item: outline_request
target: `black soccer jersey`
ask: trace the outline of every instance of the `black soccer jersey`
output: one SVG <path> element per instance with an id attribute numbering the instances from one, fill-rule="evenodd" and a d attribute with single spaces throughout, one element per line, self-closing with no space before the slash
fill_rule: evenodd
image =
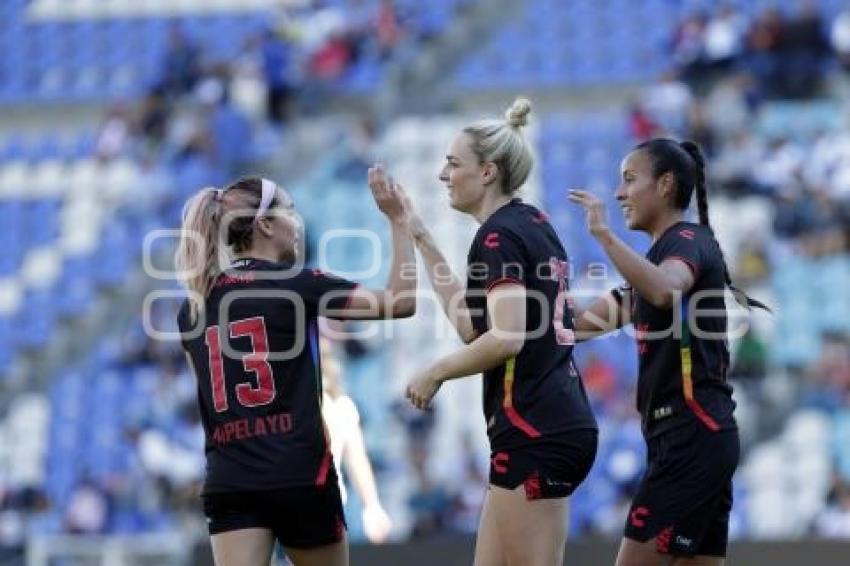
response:
<path id="1" fill-rule="evenodd" d="M 694 274 L 695 284 L 671 309 L 656 308 L 636 293 L 632 293 L 632 321 L 635 327 L 639 358 L 637 408 L 641 415 L 645 434 L 650 437 L 689 421 L 698 420 L 709 430 L 736 428 L 731 386 L 726 382 L 729 354 L 726 337 L 727 321 L 724 298 L 725 284 L 725 267 L 719 246 L 707 227 L 687 222 L 680 222 L 670 227 L 654 244 L 647 253 L 647 259 L 658 266 L 666 259 L 675 258 L 687 264 Z"/>
<path id="2" fill-rule="evenodd" d="M 190 321 L 188 300 L 177 315 L 183 346 L 189 355 L 197 377 L 199 406 L 206 437 L 207 469 L 204 494 L 324 484 L 333 463 L 321 414 L 322 385 L 319 358 L 317 315 L 319 305 L 324 301 L 330 309 L 343 308 L 357 284 L 308 269 L 293 269 L 289 266 L 255 259 L 242 259 L 235 263 L 232 270 L 218 277 L 197 322 Z"/>
<path id="3" fill-rule="evenodd" d="M 573 430 L 597 428 L 585 390 L 572 359 L 574 341 L 574 320 L 569 296 L 567 255 L 544 213 L 518 199 L 514 199 L 495 212 L 481 225 L 472 243 L 468 256 L 467 291 L 466 301 L 471 313 L 473 328 L 479 336 L 488 330 L 486 292 L 502 282 L 509 281 L 525 285 L 527 294 L 527 331 L 524 346 L 518 355 L 483 374 L 483 398 L 485 419 L 492 449 L 508 449 Z"/>

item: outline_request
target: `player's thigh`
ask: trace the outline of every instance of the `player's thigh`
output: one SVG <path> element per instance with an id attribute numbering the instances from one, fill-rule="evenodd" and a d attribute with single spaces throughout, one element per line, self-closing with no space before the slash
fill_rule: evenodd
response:
<path id="1" fill-rule="evenodd" d="M 491 490 L 495 510 L 503 520 L 502 546 L 510 566 L 550 566 L 563 564 L 568 523 L 569 501 L 567 497 L 539 499 L 528 499 L 524 485 L 511 490 L 493 486 Z"/>
<path id="2" fill-rule="evenodd" d="M 325 545 L 311 548 L 298 548 L 284 547 L 284 550 L 294 566 L 348 566 L 349 562 L 349 557 L 347 537 L 344 534 L 340 541 Z"/>
<path id="3" fill-rule="evenodd" d="M 656 546 L 654 538 L 645 542 L 641 542 L 628 538 L 624 537 L 621 542 L 615 564 L 617 566 L 668 566 L 672 564 L 673 557 L 658 552 Z"/>
<path id="4" fill-rule="evenodd" d="M 222 532 L 211 536 L 211 543 L 215 566 L 268 566 L 271 558 L 274 542 L 274 536 L 271 530 L 260 528 L 248 528 Z"/>
<path id="5" fill-rule="evenodd" d="M 478 528 L 475 549 L 474 566 L 507 566 L 505 554 L 502 544 L 502 531 L 501 518 L 496 505 L 491 495 L 494 489 L 491 485 L 485 497 Z"/>

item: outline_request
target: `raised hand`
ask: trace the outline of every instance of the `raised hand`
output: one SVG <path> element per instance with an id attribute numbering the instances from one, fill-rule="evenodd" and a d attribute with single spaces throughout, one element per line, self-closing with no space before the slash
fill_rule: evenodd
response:
<path id="1" fill-rule="evenodd" d="M 392 221 L 401 221 L 405 219 L 406 215 L 404 203 L 404 191 L 401 185 L 394 182 L 392 178 L 387 174 L 382 165 L 378 164 L 368 169 L 368 183 L 375 201 L 380 211 L 386 215 Z"/>
<path id="2" fill-rule="evenodd" d="M 595 237 L 599 237 L 607 233 L 609 229 L 604 203 L 600 199 L 590 192 L 581 190 L 570 190 L 568 196 L 569 200 L 585 207 L 588 230 Z"/>

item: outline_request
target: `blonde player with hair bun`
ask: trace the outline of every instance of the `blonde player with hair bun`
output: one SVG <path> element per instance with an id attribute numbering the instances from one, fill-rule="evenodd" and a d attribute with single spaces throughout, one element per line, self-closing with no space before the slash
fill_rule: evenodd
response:
<path id="1" fill-rule="evenodd" d="M 466 286 L 458 278 L 445 276 L 450 270 L 427 228 L 407 203 L 409 228 L 443 308 L 465 345 L 419 372 L 410 380 L 406 393 L 413 406 L 426 409 L 444 381 L 483 373 L 484 413 L 491 451 L 489 486 L 481 515 L 475 554 L 475 566 L 551 566 L 563 564 L 570 495 L 589 473 L 597 450 L 597 429 L 580 376 L 573 365 L 574 326 L 572 310 L 568 301 L 567 254 L 544 213 L 516 197 L 532 170 L 534 157 L 522 132 L 532 108 L 528 99 L 518 98 L 501 119 L 480 120 L 461 130 L 452 141 L 439 177 L 447 189 L 451 208 L 473 216 L 481 225 L 469 249 Z"/>

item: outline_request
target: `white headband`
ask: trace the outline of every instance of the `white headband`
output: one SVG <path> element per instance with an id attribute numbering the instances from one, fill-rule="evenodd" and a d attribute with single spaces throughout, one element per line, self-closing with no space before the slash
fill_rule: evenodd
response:
<path id="1" fill-rule="evenodd" d="M 269 208 L 276 192 L 276 187 L 275 183 L 267 179 L 263 178 L 261 181 L 262 193 L 260 205 L 255 216 L 255 221 L 259 219 Z"/>

